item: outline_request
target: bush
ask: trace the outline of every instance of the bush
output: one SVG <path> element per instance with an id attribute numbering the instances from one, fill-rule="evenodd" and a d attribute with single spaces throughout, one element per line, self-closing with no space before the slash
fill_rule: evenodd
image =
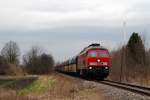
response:
<path id="1" fill-rule="evenodd" d="M 7 62 L 4 57 L 0 56 L 0 75 L 5 75 L 6 73 L 6 69 L 7 71 L 8 66 Z"/>
<path id="2" fill-rule="evenodd" d="M 5 70 L 5 74 L 8 75 L 24 75 L 24 73 L 21 67 L 19 66 L 14 65 L 16 64 L 8 64 L 7 66 L 7 70 Z"/>
<path id="3" fill-rule="evenodd" d="M 53 59 L 51 55 L 43 54 L 42 55 L 35 57 L 29 60 L 28 59 L 29 63 L 28 61 L 25 66 L 26 70 L 29 74 L 47 74 L 52 72 L 54 63 Z"/>
<path id="4" fill-rule="evenodd" d="M 23 63 L 26 69 L 26 71 L 30 74 L 47 74 L 52 72 L 54 63 L 53 57 L 49 54 L 42 53 L 41 51 L 42 50 L 38 48 L 40 47 L 33 47 L 28 53 L 23 56 Z"/>

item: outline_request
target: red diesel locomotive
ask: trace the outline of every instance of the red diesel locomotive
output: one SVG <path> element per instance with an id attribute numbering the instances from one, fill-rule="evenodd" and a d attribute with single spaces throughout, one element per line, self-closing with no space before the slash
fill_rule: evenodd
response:
<path id="1" fill-rule="evenodd" d="M 71 59 L 68 60 L 62 63 L 57 65 L 56 67 L 56 71 L 57 70 L 61 72 L 74 74 L 78 75 L 83 76 L 86 78 L 90 77 L 103 79 L 107 77 L 109 75 L 110 63 L 110 58 L 109 54 L 108 49 L 107 49 L 103 47 L 99 45 L 101 44 L 92 44 L 82 50 L 79 54 Z"/>

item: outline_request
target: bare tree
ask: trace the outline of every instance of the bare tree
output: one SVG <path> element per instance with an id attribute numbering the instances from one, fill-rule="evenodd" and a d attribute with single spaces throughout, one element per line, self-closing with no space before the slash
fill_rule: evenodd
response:
<path id="1" fill-rule="evenodd" d="M 41 55 L 43 51 L 40 47 L 36 46 L 34 46 L 29 50 L 30 51 L 26 53 L 28 54 L 23 55 L 23 61 L 24 65 L 28 65 L 34 60 L 36 60 L 34 59 Z"/>
<path id="2" fill-rule="evenodd" d="M 1 55 L 5 58 L 7 62 L 13 64 L 17 64 L 15 65 L 19 64 L 19 62 L 20 50 L 16 42 L 12 41 L 9 41 L 9 42 L 5 44 L 5 45 L 1 51 Z"/>
<path id="3" fill-rule="evenodd" d="M 23 60 L 24 66 L 25 66 L 28 73 L 31 74 L 47 74 L 52 71 L 52 70 L 54 63 L 53 57 L 51 55 L 43 53 L 41 48 L 40 48 L 36 46 L 37 47 L 32 47 L 29 51 L 28 53 L 23 56 Z"/>

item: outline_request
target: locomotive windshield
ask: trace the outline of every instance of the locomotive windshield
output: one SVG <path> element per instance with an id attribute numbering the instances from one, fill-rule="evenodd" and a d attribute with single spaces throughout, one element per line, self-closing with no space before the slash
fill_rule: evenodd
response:
<path id="1" fill-rule="evenodd" d="M 98 50 L 90 50 L 89 55 L 89 57 L 109 57 L 109 56 L 106 50 L 102 49 Z"/>
<path id="2" fill-rule="evenodd" d="M 91 50 L 93 51 L 90 51 L 89 56 L 92 57 L 97 57 L 97 52 L 95 50 Z"/>
<path id="3" fill-rule="evenodd" d="M 108 55 L 106 51 L 107 50 L 100 50 L 100 57 L 108 57 Z"/>

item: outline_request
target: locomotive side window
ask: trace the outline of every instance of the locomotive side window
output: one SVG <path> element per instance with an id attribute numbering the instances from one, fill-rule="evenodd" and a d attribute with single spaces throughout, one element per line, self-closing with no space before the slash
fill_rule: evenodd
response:
<path id="1" fill-rule="evenodd" d="M 90 50 L 89 56 L 92 57 L 97 57 L 97 52 L 93 50 L 91 52 Z"/>
<path id="2" fill-rule="evenodd" d="M 108 57 L 108 55 L 106 51 L 107 50 L 101 50 L 100 53 L 100 57 Z"/>

